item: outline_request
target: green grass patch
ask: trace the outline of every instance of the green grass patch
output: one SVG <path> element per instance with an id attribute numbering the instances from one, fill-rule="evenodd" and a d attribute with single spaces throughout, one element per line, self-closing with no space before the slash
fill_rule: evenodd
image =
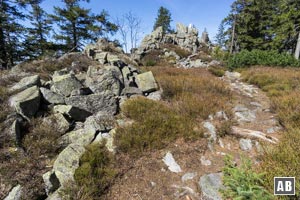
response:
<path id="1" fill-rule="evenodd" d="M 243 157 L 241 158 L 241 162 L 240 166 L 236 166 L 232 159 L 233 158 L 229 156 L 225 156 L 225 165 L 223 169 L 223 179 L 224 185 L 226 189 L 221 190 L 222 196 L 223 194 L 224 199 L 257 200 L 265 200 L 274 199 L 270 193 L 263 187 L 264 183 L 264 174 L 259 174 L 255 172 L 252 168 L 252 164 L 250 159 Z"/>
<path id="2" fill-rule="evenodd" d="M 104 199 L 104 195 L 107 191 L 113 182 L 118 172 L 115 169 L 115 159 L 113 154 L 107 150 L 105 145 L 105 141 L 97 144 L 92 144 L 86 147 L 86 151 L 80 159 L 80 165 L 78 169 L 76 169 L 74 177 L 75 177 L 76 185 L 78 185 L 73 188 L 69 188 L 68 198 L 73 199 L 89 200 L 90 199 Z"/>

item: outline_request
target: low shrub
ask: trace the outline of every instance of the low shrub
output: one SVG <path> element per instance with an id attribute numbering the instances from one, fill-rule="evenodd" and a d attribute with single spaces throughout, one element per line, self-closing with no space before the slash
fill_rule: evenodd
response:
<path id="1" fill-rule="evenodd" d="M 223 169 L 223 181 L 225 189 L 221 190 L 222 196 L 223 194 L 224 199 L 245 199 L 254 200 L 258 199 L 263 200 L 273 199 L 270 193 L 263 187 L 264 183 L 264 174 L 259 174 L 255 172 L 252 168 L 251 160 L 247 158 L 242 157 L 240 166 L 236 166 L 232 159 L 233 158 L 229 156 L 225 156 L 225 165 Z"/>
<path id="2" fill-rule="evenodd" d="M 256 65 L 271 66 L 278 66 L 285 67 L 289 66 L 294 67 L 300 67 L 300 62 L 293 57 L 292 55 L 281 53 L 279 53 L 275 51 L 270 51 L 254 50 L 250 51 L 244 50 L 229 58 L 228 65 L 228 67 L 232 70 L 236 68 L 243 68 Z"/>
<path id="3" fill-rule="evenodd" d="M 227 70 L 223 67 L 219 66 L 212 66 L 208 68 L 209 72 L 210 72 L 214 75 L 218 77 L 220 77 L 224 76 L 224 75 L 226 71 Z"/>
<path id="4" fill-rule="evenodd" d="M 271 191 L 273 191 L 274 177 L 294 177 L 299 180 L 300 176 L 299 159 L 300 161 L 300 129 L 299 128 L 295 129 L 291 129 L 287 132 L 285 132 L 283 137 L 278 145 L 271 147 L 265 148 L 265 152 L 263 156 L 261 156 L 262 163 L 261 166 L 261 171 L 264 171 L 266 175 L 265 177 L 265 181 L 264 185 Z M 299 181 L 296 180 L 296 195 L 295 199 L 298 199 L 300 195 L 300 186 Z"/>
<path id="5" fill-rule="evenodd" d="M 104 199 L 103 197 L 109 187 L 113 182 L 114 178 L 116 177 L 117 173 L 114 166 L 115 165 L 115 161 L 114 157 L 112 153 L 108 151 L 105 145 L 105 140 L 104 142 L 92 144 L 86 147 L 86 151 L 80 159 L 80 165 L 78 169 L 76 169 L 74 177 L 76 182 L 77 187 L 77 191 L 69 192 L 68 196 L 71 196 L 70 199 L 79 199 L 83 200 L 90 199 Z M 78 196 L 76 198 L 72 198 L 73 194 Z"/>
<path id="6" fill-rule="evenodd" d="M 23 140 L 23 145 L 27 153 L 34 158 L 38 159 L 41 156 L 53 157 L 53 156 L 57 155 L 60 149 L 60 145 L 59 144 L 58 139 L 63 133 L 60 132 L 58 128 L 47 123 L 43 123 L 42 119 L 31 119 L 31 124 L 29 128 L 29 131 L 25 136 Z"/>
<path id="7" fill-rule="evenodd" d="M 162 148 L 179 138 L 184 138 L 188 139 L 202 136 L 202 132 L 196 132 L 192 129 L 194 125 L 190 119 L 180 115 L 163 103 L 143 98 L 137 98 L 126 101 L 122 108 L 124 115 L 129 118 L 135 120 L 133 124 L 127 127 L 122 127 L 118 128 L 115 138 L 115 144 L 117 147 L 117 151 L 130 154 L 134 156 L 138 156 L 144 152 Z"/>

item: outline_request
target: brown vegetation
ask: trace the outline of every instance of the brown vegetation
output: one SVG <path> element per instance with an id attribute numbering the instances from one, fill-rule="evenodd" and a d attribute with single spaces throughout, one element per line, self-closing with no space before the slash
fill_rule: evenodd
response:
<path id="1" fill-rule="evenodd" d="M 300 123 L 300 113 L 299 115 L 300 107 L 299 95 L 300 89 L 300 69 L 285 68 L 257 67 L 242 72 L 244 79 L 250 83 L 255 84 L 262 88 L 271 98 L 273 109 L 278 113 L 279 121 L 286 129 L 280 143 L 274 147 L 266 147 L 265 153 L 262 157 L 261 171 L 265 172 L 266 176 L 266 186 L 271 192 L 273 189 L 273 177 L 278 176 L 287 176 L 296 177 L 297 181 L 300 177 L 299 163 L 300 157 L 300 131 L 299 127 Z M 296 180 L 296 191 L 299 191 L 300 186 Z M 297 193 L 299 196 L 299 192 L 295 192 Z"/>

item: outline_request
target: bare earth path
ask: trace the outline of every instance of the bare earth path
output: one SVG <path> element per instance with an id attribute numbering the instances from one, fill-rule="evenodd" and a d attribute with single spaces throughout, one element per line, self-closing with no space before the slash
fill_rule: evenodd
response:
<path id="1" fill-rule="evenodd" d="M 213 199 L 220 199 L 214 187 L 218 181 L 218 176 L 222 170 L 224 155 L 228 154 L 233 155 L 238 163 L 241 154 L 245 154 L 254 160 L 260 148 L 260 141 L 256 139 L 248 140 L 235 137 L 231 135 L 228 135 L 215 141 L 212 148 L 208 148 L 207 139 L 201 139 L 187 144 L 180 140 L 160 151 L 154 152 L 142 157 L 127 171 L 123 177 L 119 178 L 110 191 L 106 198 L 118 200 L 157 200 L 161 199 L 166 200 L 176 199 L 180 200 Z M 240 130 L 258 131 L 265 133 L 267 137 L 279 137 L 281 128 L 276 119 L 276 114 L 272 112 L 269 99 L 261 90 L 254 86 L 242 82 L 239 73 L 231 73 L 227 72 L 223 79 L 231 89 L 233 93 L 232 111 L 236 120 L 235 128 L 238 132 Z M 180 167 L 182 171 L 177 173 L 171 172 L 162 160 L 167 152 L 171 152 L 175 160 Z M 214 124 L 214 116 L 207 123 Z M 206 176 L 211 173 L 213 177 Z"/>

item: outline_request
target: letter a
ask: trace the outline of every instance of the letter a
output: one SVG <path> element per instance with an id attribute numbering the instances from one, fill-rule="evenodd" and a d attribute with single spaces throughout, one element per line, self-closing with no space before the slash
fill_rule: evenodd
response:
<path id="1" fill-rule="evenodd" d="M 278 181 L 277 189 L 278 193 L 280 191 L 284 191 L 283 181 L 282 183 L 282 181 Z"/>

